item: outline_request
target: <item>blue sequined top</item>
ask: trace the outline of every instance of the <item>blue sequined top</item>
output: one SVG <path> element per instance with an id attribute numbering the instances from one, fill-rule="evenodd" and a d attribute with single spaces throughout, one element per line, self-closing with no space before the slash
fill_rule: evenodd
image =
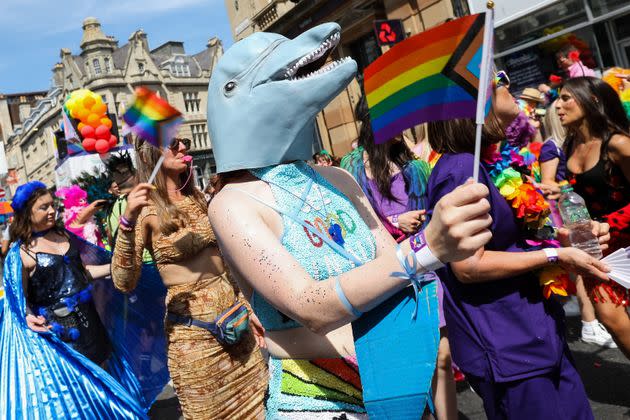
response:
<path id="1" fill-rule="evenodd" d="M 344 248 L 363 262 L 374 260 L 376 253 L 376 246 L 374 238 L 370 230 L 358 213 L 351 201 L 319 174 L 302 161 L 296 163 L 277 165 L 264 168 L 251 170 L 252 174 L 269 184 L 275 199 L 277 207 L 294 214 L 327 235 L 330 224 L 335 223 L 340 225 L 345 243 Z M 282 215 L 284 230 L 281 240 L 282 244 L 315 280 L 324 280 L 341 274 L 354 268 L 355 264 L 336 252 L 320 238 L 308 231 L 289 216 Z M 281 313 L 254 291 L 251 300 L 251 305 L 266 330 L 280 330 L 300 327 L 300 324 Z"/>

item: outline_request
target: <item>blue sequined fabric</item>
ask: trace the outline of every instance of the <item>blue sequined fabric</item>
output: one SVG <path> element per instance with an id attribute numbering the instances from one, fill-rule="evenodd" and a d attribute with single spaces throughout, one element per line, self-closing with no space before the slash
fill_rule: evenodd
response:
<path id="1" fill-rule="evenodd" d="M 376 245 L 370 230 L 358 213 L 349 199 L 305 163 L 300 161 L 295 163 L 278 165 L 260 169 L 250 170 L 252 174 L 269 184 L 278 207 L 296 215 L 329 237 L 328 229 L 331 223 L 336 223 L 340 226 L 344 240 L 344 248 L 364 262 L 374 259 L 376 254 Z M 284 228 L 281 243 L 315 280 L 324 280 L 341 274 L 354 268 L 355 264 L 336 252 L 320 238 L 309 232 L 287 215 L 282 215 Z M 251 303 L 254 310 L 265 328 L 269 330 L 279 330 L 300 327 L 299 323 L 284 316 L 261 297 L 254 292 Z"/>

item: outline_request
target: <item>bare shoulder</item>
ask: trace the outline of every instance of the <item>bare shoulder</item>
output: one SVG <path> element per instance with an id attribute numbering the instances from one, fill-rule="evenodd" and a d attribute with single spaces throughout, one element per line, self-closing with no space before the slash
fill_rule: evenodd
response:
<path id="1" fill-rule="evenodd" d="M 138 217 L 138 221 L 143 227 L 147 228 L 151 231 L 159 229 L 159 224 L 156 207 L 152 203 L 147 206 L 143 207 Z"/>
<path id="2" fill-rule="evenodd" d="M 226 185 L 220 192 L 216 194 L 210 202 L 208 209 L 209 216 L 212 217 L 212 214 L 222 213 L 226 211 L 243 212 L 249 212 L 252 207 L 244 204 L 253 201 L 252 196 L 265 200 L 273 197 L 271 192 L 267 184 L 260 180 L 256 179 L 245 182 L 240 182 Z"/>
<path id="3" fill-rule="evenodd" d="M 19 250 L 23 266 L 27 271 L 31 271 L 35 266 L 36 262 L 33 256 L 27 252 L 26 251 L 21 245 L 19 249 Z"/>
<path id="4" fill-rule="evenodd" d="M 282 235 L 282 220 L 279 214 L 271 207 L 264 203 L 275 205 L 275 199 L 268 184 L 254 177 L 246 181 L 228 184 L 218 193 L 213 197 L 208 208 L 208 216 L 217 236 L 222 237 L 221 233 L 228 230 L 233 233 L 236 229 L 240 229 L 242 234 L 250 227 L 261 223 L 265 225 L 278 235 Z"/>
<path id="5" fill-rule="evenodd" d="M 623 134 L 616 134 L 611 137 L 608 147 L 608 151 L 611 161 L 615 164 L 623 168 L 627 166 L 630 161 L 630 137 Z"/>
<path id="6" fill-rule="evenodd" d="M 618 155 L 621 157 L 630 157 L 630 137 L 623 134 L 616 134 L 611 137 L 609 144 L 609 149 L 611 153 Z"/>

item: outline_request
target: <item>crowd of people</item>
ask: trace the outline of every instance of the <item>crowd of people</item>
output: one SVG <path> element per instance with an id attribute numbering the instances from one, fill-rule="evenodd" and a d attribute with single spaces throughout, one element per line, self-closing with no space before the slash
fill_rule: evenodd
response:
<path id="1" fill-rule="evenodd" d="M 630 121 L 619 92 L 630 88 L 626 75 L 615 74 L 613 87 L 581 62 L 576 48 L 564 48 L 556 57 L 566 77 L 511 95 L 509 75 L 495 70 L 491 109 L 483 127 L 479 182 L 471 182 L 476 127 L 472 118 L 433 122 L 376 145 L 365 99 L 355 107 L 360 130 L 356 148 L 339 160 L 325 150 L 311 155 L 312 134 L 303 128 L 346 85 L 342 82 L 325 85 L 312 95 L 314 104 L 287 123 L 252 114 L 242 115 L 222 102 L 239 99 L 238 69 L 256 64 L 267 38 L 254 38 L 256 55 L 246 42 L 236 44 L 218 63 L 210 84 L 208 121 L 219 172 L 203 191 L 195 185 L 189 140 L 175 137 L 168 148 L 156 149 L 139 136 L 133 140 L 134 159 L 128 154 L 111 156 L 106 163 L 111 198 L 90 200 L 87 192 L 76 185 L 55 190 L 35 180 L 19 186 L 13 198 L 14 219 L 3 235 L 5 301 L 0 313 L 1 372 L 0 412 L 9 418 L 30 417 L 35 411 L 46 417 L 145 418 L 150 404 L 128 364 L 133 365 L 102 318 L 96 282 L 111 282 L 117 291 L 143 299 L 137 288 L 152 277 L 163 283 L 165 349 L 170 377 L 186 419 L 251 418 L 363 418 L 387 406 L 381 401 L 364 401 L 364 391 L 404 360 L 427 360 L 414 374 L 423 377 L 414 419 L 432 412 L 436 419 L 455 419 L 458 413 L 454 377 L 463 376 L 483 402 L 488 419 L 530 418 L 593 419 L 586 392 L 567 343 L 563 308 L 566 298 L 547 293 L 546 272 L 562 273 L 567 291 L 574 282 L 582 319 L 581 340 L 605 347 L 617 347 L 630 359 L 630 291 L 608 278 L 606 264 L 572 245 L 557 209 L 563 183 L 568 182 L 584 199 L 593 220 L 591 228 L 604 254 L 630 245 Z M 412 330 L 420 347 L 379 354 L 378 336 L 370 342 L 370 331 L 405 305 L 414 306 L 413 320 L 400 316 L 392 325 L 405 327 L 415 319 L 425 320 L 429 328 Z M 291 136 L 267 138 L 277 146 L 262 149 L 245 128 L 283 126 L 293 123 L 301 128 Z M 235 155 L 229 147 L 249 149 L 251 156 Z M 158 161 L 162 163 L 154 182 L 147 183 Z M 94 253 L 104 250 L 104 258 L 85 258 Z M 57 217 L 56 200 L 64 210 Z"/>

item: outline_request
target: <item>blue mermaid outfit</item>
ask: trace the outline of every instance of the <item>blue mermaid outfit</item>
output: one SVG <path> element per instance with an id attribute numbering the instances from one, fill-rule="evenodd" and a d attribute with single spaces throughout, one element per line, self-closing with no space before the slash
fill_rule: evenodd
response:
<path id="1" fill-rule="evenodd" d="M 114 323 L 119 334 L 110 334 L 113 351 L 107 362 L 106 371 L 66 343 L 62 334 L 34 332 L 27 327 L 25 319 L 25 308 L 26 302 L 22 285 L 22 265 L 19 244 L 14 242 L 6 258 L 3 279 L 5 299 L 0 301 L 0 419 L 43 418 L 59 419 L 72 418 L 144 419 L 150 406 L 168 378 L 156 371 L 162 385 L 150 387 L 138 381 L 138 368 L 133 363 L 137 356 L 136 343 L 128 338 L 125 342 L 120 340 L 121 331 L 129 333 L 135 324 L 141 325 L 156 317 L 156 313 L 143 313 L 142 318 L 128 317 L 129 313 L 112 309 L 118 299 L 111 292 L 111 286 L 107 280 L 96 282 L 94 289 L 94 303 L 101 305 L 101 317 L 106 327 Z M 78 251 L 85 264 L 103 264 L 109 262 L 109 253 L 70 234 L 71 255 Z M 55 255 L 47 255 L 42 258 L 42 264 L 50 263 Z M 82 296 L 87 288 L 80 292 L 70 297 Z M 86 304 L 77 298 L 78 306 Z M 98 299 L 99 294 L 108 300 Z M 124 316 L 125 325 L 119 321 Z"/>
<path id="2" fill-rule="evenodd" d="M 346 418 L 367 418 L 368 410 L 371 418 L 377 418 L 392 407 L 372 403 L 393 388 L 392 401 L 396 404 L 396 379 L 386 372 L 392 364 L 389 356 L 373 348 L 373 339 L 380 341 L 378 345 L 390 351 L 397 342 L 381 343 L 384 334 L 395 339 L 396 333 L 391 333 L 392 321 L 400 323 L 404 334 L 421 341 L 426 349 L 426 355 L 408 355 L 412 366 L 423 363 L 426 368 L 415 380 L 414 389 L 422 388 L 423 399 L 407 401 L 416 405 L 412 411 L 421 414 L 424 409 L 434 367 L 439 337 L 437 330 L 437 295 L 434 283 L 429 283 L 418 298 L 418 313 L 412 330 L 404 328 L 412 318 L 408 308 L 416 307 L 416 300 L 409 287 L 353 323 L 360 376 L 367 375 L 362 384 L 356 365 L 349 358 L 304 360 L 270 358 L 270 380 L 267 404 L 267 418 L 325 418 L 338 417 L 344 414 Z M 337 276 L 376 258 L 376 245 L 372 233 L 360 216 L 351 201 L 320 175 L 303 162 L 298 162 L 250 170 L 252 174 L 269 184 L 276 202 L 272 207 L 282 215 L 284 230 L 281 243 L 313 278 L 319 281 Z M 254 291 L 251 304 L 266 330 L 281 330 L 301 327 L 299 323 L 283 315 Z M 343 248 L 352 255 L 351 259 L 334 250 L 320 235 L 326 235 L 332 222 L 341 226 Z M 393 372 L 404 380 L 406 375 L 394 366 Z M 364 396 L 375 396 L 374 401 L 370 400 L 367 411 Z M 297 220 L 301 220 L 317 230 L 308 229 Z M 400 344 L 405 345 L 404 336 Z"/>

